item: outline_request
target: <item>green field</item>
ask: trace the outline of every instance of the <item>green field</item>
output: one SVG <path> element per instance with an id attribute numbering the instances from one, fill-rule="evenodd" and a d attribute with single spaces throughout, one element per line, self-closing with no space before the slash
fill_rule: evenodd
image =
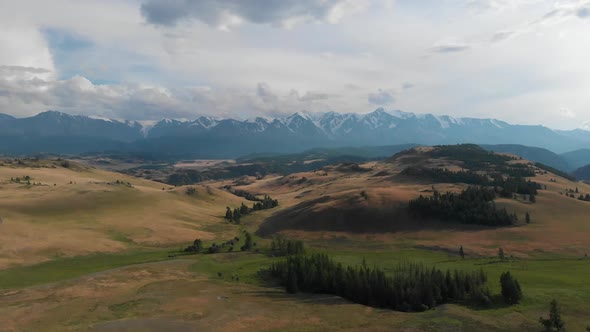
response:
<path id="1" fill-rule="evenodd" d="M 468 270 L 483 269 L 489 276 L 488 284 L 493 294 L 499 294 L 499 277 L 502 272 L 511 271 L 519 280 L 524 292 L 524 298 L 520 305 L 510 306 L 503 304 L 499 296 L 495 296 L 493 305 L 489 308 L 471 308 L 459 305 L 448 305 L 421 313 L 405 314 L 387 310 L 378 310 L 379 315 L 385 315 L 392 319 L 404 318 L 399 322 L 399 327 L 414 328 L 421 330 L 460 329 L 467 330 L 473 328 L 494 331 L 521 329 L 534 329 L 540 327 L 537 321 L 539 316 L 547 314 L 549 301 L 554 298 L 560 302 L 564 318 L 570 331 L 583 330 L 590 322 L 590 288 L 587 283 L 590 278 L 590 260 L 586 259 L 545 255 L 529 259 L 512 259 L 502 261 L 495 257 L 460 258 L 453 254 L 409 248 L 392 248 L 385 243 L 380 250 L 374 243 L 365 247 L 354 241 L 340 240 L 329 249 L 309 247 L 308 252 L 320 251 L 328 253 L 338 261 L 348 265 L 359 265 L 364 259 L 370 266 L 379 266 L 387 272 L 398 263 L 406 261 L 418 262 L 444 269 L 455 269 Z M 272 296 L 267 299 L 269 306 L 273 305 L 274 297 L 284 292 L 260 278 L 258 272 L 279 258 L 272 258 L 266 252 L 266 241 L 258 239 L 261 253 L 249 252 L 185 255 L 169 259 L 170 250 L 160 250 L 140 251 L 116 254 L 104 254 L 54 260 L 46 263 L 0 271 L 0 288 L 5 290 L 70 280 L 90 274 L 111 274 L 126 266 L 142 266 L 137 264 L 167 260 L 188 262 L 188 272 L 196 276 L 204 276 L 213 287 L 233 287 L 237 282 L 243 287 L 255 289 L 267 288 Z M 150 312 L 133 313 L 133 308 L 141 303 L 148 303 L 153 300 L 140 298 L 110 305 L 110 310 L 115 314 L 127 317 L 144 316 Z M 358 326 L 361 322 L 358 317 L 349 321 L 345 314 L 338 326 Z M 182 292 L 183 283 L 172 283 L 170 292 Z M 301 297 L 285 294 L 284 298 L 297 299 Z M 316 307 L 309 302 L 309 311 Z"/>

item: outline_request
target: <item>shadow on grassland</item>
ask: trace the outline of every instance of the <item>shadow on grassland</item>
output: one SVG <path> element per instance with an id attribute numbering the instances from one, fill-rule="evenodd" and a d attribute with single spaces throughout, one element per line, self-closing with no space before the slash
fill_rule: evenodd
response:
<path id="1" fill-rule="evenodd" d="M 354 197 L 342 200 L 334 199 L 330 196 L 324 196 L 300 203 L 292 207 L 278 211 L 266 219 L 260 226 L 257 235 L 262 236 L 268 236 L 284 230 L 322 231 L 365 233 L 401 232 L 428 229 L 437 229 L 471 231 L 479 231 L 490 227 L 460 224 L 430 220 L 418 219 L 409 215 L 405 205 L 399 204 L 388 207 L 372 208 L 363 203 L 361 198 Z"/>

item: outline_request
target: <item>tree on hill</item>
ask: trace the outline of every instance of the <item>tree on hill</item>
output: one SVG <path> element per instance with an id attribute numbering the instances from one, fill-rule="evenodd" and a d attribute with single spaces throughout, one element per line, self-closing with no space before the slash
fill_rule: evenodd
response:
<path id="1" fill-rule="evenodd" d="M 241 248 L 242 251 L 248 251 L 252 248 L 253 244 L 252 237 L 250 233 L 246 232 L 245 235 L 245 243 Z"/>
<path id="2" fill-rule="evenodd" d="M 197 252 L 201 251 L 202 247 L 202 241 L 200 239 L 196 239 L 193 244 L 193 246 Z"/>
<path id="3" fill-rule="evenodd" d="M 249 213 L 249 208 L 242 202 L 240 209 L 240 214 L 245 215 Z"/>
<path id="4" fill-rule="evenodd" d="M 233 214 L 231 208 L 228 206 L 226 209 L 225 219 L 230 220 L 230 222 L 233 218 Z"/>
<path id="5" fill-rule="evenodd" d="M 239 223 L 241 218 L 241 214 L 239 209 L 235 208 L 237 209 L 234 209 L 233 214 L 233 220 L 235 223 Z"/>
<path id="6" fill-rule="evenodd" d="M 550 310 L 548 319 L 544 319 L 543 317 L 540 317 L 539 322 L 544 326 L 546 331 L 556 331 L 558 332 L 565 331 L 565 323 L 561 317 L 560 307 L 557 301 L 553 299 L 550 304 Z"/>
<path id="7" fill-rule="evenodd" d="M 496 196 L 495 192 L 491 189 L 483 187 L 470 187 L 457 194 L 449 192 L 442 194 L 435 190 L 432 197 L 425 197 L 421 195 L 416 199 L 409 202 L 408 209 L 411 215 L 429 218 L 435 218 L 444 221 L 493 226 L 504 226 L 513 225 L 516 221 L 515 216 L 510 214 L 504 209 L 497 209 L 493 202 Z"/>
<path id="8" fill-rule="evenodd" d="M 459 255 L 460 253 L 461 258 L 465 258 L 465 255 L 464 250 L 462 245 L 461 244 L 459 251 Z"/>
<path id="9" fill-rule="evenodd" d="M 202 242 L 200 239 L 196 239 L 195 241 L 194 239 L 193 245 L 189 246 L 183 250 L 186 252 L 194 252 L 198 253 L 202 250 L 203 246 L 202 247 Z"/>
<path id="10" fill-rule="evenodd" d="M 528 212 L 526 212 L 525 216 L 525 220 L 527 224 L 530 224 L 531 220 L 530 213 Z"/>
<path id="11" fill-rule="evenodd" d="M 503 248 L 499 248 L 498 253 L 498 257 L 502 260 L 506 259 L 505 258 L 505 254 L 503 250 Z"/>
<path id="12" fill-rule="evenodd" d="M 512 276 L 509 272 L 503 272 L 500 279 L 501 287 L 501 294 L 505 301 L 509 304 L 518 304 L 522 298 L 522 291 L 517 279 Z"/>

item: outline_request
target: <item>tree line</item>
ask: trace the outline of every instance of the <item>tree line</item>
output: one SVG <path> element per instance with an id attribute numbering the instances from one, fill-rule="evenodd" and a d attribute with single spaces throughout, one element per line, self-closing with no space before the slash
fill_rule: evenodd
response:
<path id="1" fill-rule="evenodd" d="M 302 241 L 296 240 L 290 240 L 280 237 L 276 237 L 278 238 L 273 239 L 270 246 L 271 252 L 273 256 L 283 256 L 296 255 L 300 255 L 305 253 L 304 244 Z"/>
<path id="2" fill-rule="evenodd" d="M 205 249 L 202 240 L 198 239 L 194 240 L 193 244 L 186 247 L 183 251 L 186 253 L 193 253 L 198 254 L 204 252 L 209 254 L 213 254 L 222 252 L 226 248 L 225 252 L 233 252 L 235 247 L 240 243 L 240 237 L 237 236 L 233 238 L 218 245 L 217 243 L 212 243 L 209 247 Z M 244 244 L 238 248 L 242 251 L 249 251 L 253 249 L 258 245 L 254 242 L 251 234 L 247 231 L 243 231 L 244 235 Z"/>
<path id="3" fill-rule="evenodd" d="M 515 176 L 510 175 L 506 176 L 499 172 L 495 172 L 489 175 L 485 175 L 469 170 L 452 171 L 445 168 L 409 167 L 400 172 L 403 175 L 427 179 L 436 183 L 463 183 L 471 185 L 494 187 L 499 195 L 506 198 L 513 198 L 515 194 L 533 196 L 538 194 L 538 190 L 542 189 L 541 185 L 521 175 Z M 531 202 L 535 202 L 535 198 L 530 198 Z"/>
<path id="4" fill-rule="evenodd" d="M 278 200 L 272 199 L 269 195 L 265 195 L 263 199 L 252 204 L 252 209 L 243 203 L 241 203 L 241 207 L 232 209 L 228 206 L 226 209 L 225 216 L 224 218 L 229 221 L 234 223 L 239 224 L 242 216 L 249 214 L 255 211 L 270 209 L 275 207 L 279 205 Z"/>
<path id="5" fill-rule="evenodd" d="M 493 202 L 496 196 L 495 190 L 479 187 L 470 187 L 457 194 L 449 192 L 441 194 L 437 191 L 430 197 L 425 197 L 421 195 L 416 199 L 410 201 L 408 205 L 408 209 L 411 215 L 426 218 L 435 218 L 444 221 L 457 222 L 465 224 L 472 224 L 492 226 L 506 226 L 515 224 L 518 219 L 516 215 L 508 213 L 505 209 L 498 209 Z"/>
<path id="6" fill-rule="evenodd" d="M 446 271 L 435 268 L 428 268 L 420 264 L 410 263 L 403 263 L 398 265 L 393 276 L 387 276 L 384 271 L 376 267 L 370 268 L 365 263 L 357 267 L 345 266 L 334 261 L 325 254 L 314 254 L 307 256 L 297 255 L 288 257 L 282 261 L 273 263 L 269 270 L 271 276 L 279 280 L 280 284 L 290 293 L 303 292 L 321 293 L 337 295 L 356 303 L 407 312 L 412 311 L 423 311 L 445 303 L 452 303 L 473 300 L 490 304 L 490 293 L 484 286 L 487 281 L 487 275 L 481 270 L 476 272 Z"/>

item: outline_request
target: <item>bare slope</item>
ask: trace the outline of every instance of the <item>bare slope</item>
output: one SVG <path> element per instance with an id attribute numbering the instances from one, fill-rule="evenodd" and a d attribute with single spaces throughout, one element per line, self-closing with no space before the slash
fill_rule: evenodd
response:
<path id="1" fill-rule="evenodd" d="M 38 161 L 28 160 L 21 164 L 15 161 L 4 160 L 0 170 L 0 268 L 16 264 L 28 264 L 62 256 L 71 256 L 97 252 L 114 252 L 138 246 L 164 246 L 192 241 L 196 238 L 211 239 L 224 233 L 222 215 L 226 205 L 236 205 L 243 200 L 224 191 L 205 186 L 197 187 L 196 194 L 187 196 L 183 187 L 174 188 L 157 183 L 130 177 L 124 175 L 81 166 L 74 163 L 64 168 L 61 161 Z"/>

